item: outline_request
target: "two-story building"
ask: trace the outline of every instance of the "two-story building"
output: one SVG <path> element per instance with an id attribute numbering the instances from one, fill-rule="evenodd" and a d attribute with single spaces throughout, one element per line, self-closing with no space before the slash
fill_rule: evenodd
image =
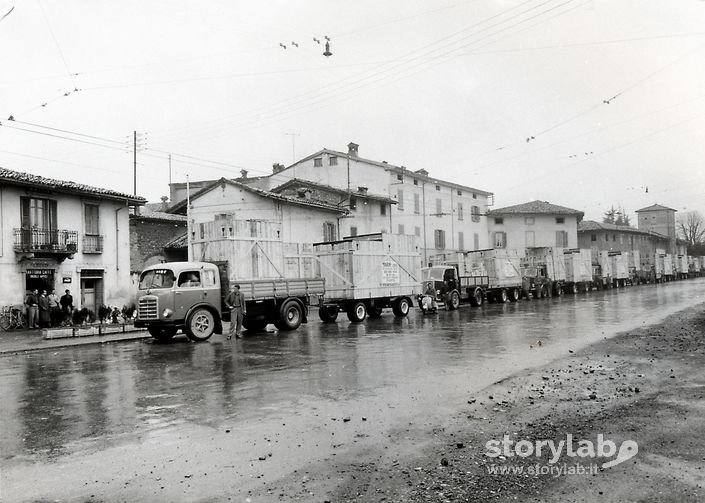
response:
<path id="1" fill-rule="evenodd" d="M 530 202 L 492 210 L 488 215 L 491 244 L 492 248 L 503 248 L 515 250 L 522 256 L 525 249 L 531 247 L 543 247 L 576 248 L 578 244 L 577 232 L 578 224 L 585 214 L 581 211 L 549 203 L 545 201 L 536 200 Z"/>
<path id="2" fill-rule="evenodd" d="M 0 295 L 0 305 L 22 305 L 27 291 L 56 289 L 60 296 L 67 288 L 73 294 L 75 307 L 86 307 L 96 312 L 100 305 L 122 306 L 130 301 L 130 273 L 129 218 L 130 208 L 146 204 L 144 198 L 95 187 L 0 168 L 0 281 L 3 286 Z"/>

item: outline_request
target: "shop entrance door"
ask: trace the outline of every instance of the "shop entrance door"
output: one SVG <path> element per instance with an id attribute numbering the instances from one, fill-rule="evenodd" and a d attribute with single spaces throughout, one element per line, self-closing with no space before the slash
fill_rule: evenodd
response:
<path id="1" fill-rule="evenodd" d="M 87 308 L 95 313 L 97 312 L 96 305 L 96 297 L 95 293 L 96 279 L 92 278 L 81 278 L 81 308 Z"/>

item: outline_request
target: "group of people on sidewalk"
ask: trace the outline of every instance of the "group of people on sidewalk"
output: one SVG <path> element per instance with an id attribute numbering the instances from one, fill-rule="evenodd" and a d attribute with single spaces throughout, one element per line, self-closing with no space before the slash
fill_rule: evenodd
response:
<path id="1" fill-rule="evenodd" d="M 60 299 L 53 288 L 49 293 L 43 289 L 40 294 L 39 289 L 35 289 L 27 295 L 25 302 L 27 317 L 27 324 L 29 329 L 55 327 L 60 326 L 67 320 L 71 320 L 71 315 L 73 311 L 73 299 L 69 289 L 65 290 L 65 293 Z"/>

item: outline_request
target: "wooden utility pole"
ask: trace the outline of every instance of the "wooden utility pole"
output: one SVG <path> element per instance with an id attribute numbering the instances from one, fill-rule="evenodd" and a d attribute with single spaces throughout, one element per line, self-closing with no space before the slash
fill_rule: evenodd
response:
<path id="1" fill-rule="evenodd" d="M 133 131 L 133 195 L 137 196 L 137 155 L 136 157 L 137 151 L 137 135 L 136 131 Z"/>

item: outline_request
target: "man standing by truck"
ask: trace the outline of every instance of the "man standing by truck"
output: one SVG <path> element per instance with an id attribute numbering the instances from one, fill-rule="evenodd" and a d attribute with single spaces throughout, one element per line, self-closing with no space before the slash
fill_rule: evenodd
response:
<path id="1" fill-rule="evenodd" d="M 244 298 L 240 290 L 240 284 L 232 284 L 229 292 L 225 299 L 225 304 L 230 310 L 230 327 L 227 339 L 230 340 L 234 334 L 237 339 L 241 337 L 243 319 L 246 313 L 246 306 Z"/>

